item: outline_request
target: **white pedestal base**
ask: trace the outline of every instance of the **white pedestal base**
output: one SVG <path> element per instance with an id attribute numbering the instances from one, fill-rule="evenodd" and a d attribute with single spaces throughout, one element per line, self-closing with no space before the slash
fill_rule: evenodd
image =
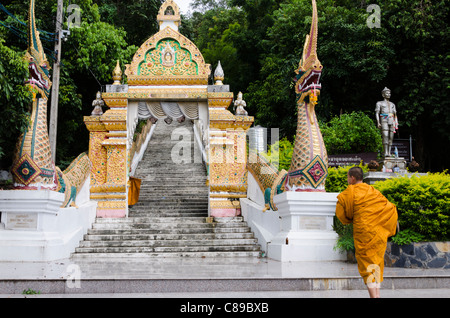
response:
<path id="1" fill-rule="evenodd" d="M 334 246 L 336 245 L 337 235 L 332 228 L 338 193 L 304 192 L 284 192 L 273 199 L 278 208 L 278 212 L 281 219 L 281 230 L 272 240 L 268 245 L 267 257 L 284 262 L 289 261 L 330 261 L 345 260 L 347 256 L 334 250 Z"/>
<path id="2" fill-rule="evenodd" d="M 46 190 L 38 191 L 12 190 L 10 191 L 0 191 L 0 208 L 1 216 L 0 239 L 0 261 L 48 261 L 68 258 L 81 241 L 95 219 L 97 203 L 91 201 L 77 202 L 78 208 L 59 208 L 64 200 L 64 194 Z"/>

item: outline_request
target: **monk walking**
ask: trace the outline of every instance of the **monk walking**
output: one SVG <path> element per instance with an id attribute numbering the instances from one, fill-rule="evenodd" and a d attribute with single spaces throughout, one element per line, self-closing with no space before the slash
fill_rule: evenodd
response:
<path id="1" fill-rule="evenodd" d="M 384 256 L 387 244 L 387 239 L 395 234 L 398 216 L 396 206 L 390 202 L 377 190 L 371 186 L 362 182 L 363 178 L 363 170 L 359 167 L 353 167 L 348 171 L 347 181 L 349 185 L 347 189 L 338 195 L 338 202 L 336 208 L 336 216 L 344 225 L 353 223 L 353 233 L 355 249 L 355 256 L 357 260 L 359 272 L 363 279 L 368 289 L 371 298 L 380 298 L 380 284 L 383 280 L 384 260 Z"/>

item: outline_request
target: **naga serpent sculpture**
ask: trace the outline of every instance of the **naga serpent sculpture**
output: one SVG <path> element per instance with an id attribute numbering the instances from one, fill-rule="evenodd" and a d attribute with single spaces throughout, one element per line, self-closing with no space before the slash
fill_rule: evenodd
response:
<path id="1" fill-rule="evenodd" d="M 296 136 L 290 169 L 287 176 L 285 185 L 286 191 L 296 191 L 325 192 L 325 181 L 328 174 L 328 157 L 322 136 L 315 113 L 315 107 L 320 93 L 321 85 L 319 82 L 323 67 L 317 56 L 318 20 L 316 1 L 312 0 L 312 4 L 313 10 L 310 34 L 306 36 L 306 41 L 304 46 L 302 58 L 296 71 L 296 83 L 295 88 L 297 96 L 298 120 Z"/>
<path id="2" fill-rule="evenodd" d="M 298 114 L 298 123 L 291 165 L 288 173 L 284 170 L 280 171 L 265 158 L 254 151 L 250 153 L 247 168 L 254 177 L 264 195 L 265 201 L 264 211 L 269 209 L 278 210 L 273 200 L 274 196 L 284 191 L 325 192 L 325 181 L 328 174 L 328 157 L 316 116 L 315 107 L 321 89 L 320 78 L 323 67 L 317 57 L 318 18 L 316 0 L 312 0 L 313 9 L 311 31 L 306 37 L 302 58 L 296 71 L 296 87 Z"/>
<path id="3" fill-rule="evenodd" d="M 47 120 L 47 104 L 51 86 L 49 74 L 50 66 L 45 55 L 35 21 L 35 0 L 30 1 L 28 28 L 28 47 L 25 57 L 28 62 L 29 77 L 25 84 L 29 88 L 33 95 L 32 110 L 27 129 L 20 137 L 16 146 L 11 171 L 13 176 L 14 188 L 18 190 L 50 190 L 65 193 L 64 207 L 73 201 L 90 172 L 91 164 L 87 155 L 83 153 L 75 159 L 63 173 L 53 162 L 48 133 Z"/>

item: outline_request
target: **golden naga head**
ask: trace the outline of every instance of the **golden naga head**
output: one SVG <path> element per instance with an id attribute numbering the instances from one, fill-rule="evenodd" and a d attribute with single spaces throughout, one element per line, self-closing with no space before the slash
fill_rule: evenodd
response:
<path id="1" fill-rule="evenodd" d="M 317 97 L 320 93 L 321 85 L 319 82 L 323 67 L 317 56 L 318 21 L 318 17 L 316 0 L 312 0 L 312 6 L 313 10 L 310 34 L 306 35 L 305 43 L 301 61 L 300 59 L 299 67 L 296 71 L 296 84 L 295 88 L 296 90 L 298 103 L 302 103 L 305 98 L 309 96 L 310 102 L 317 105 Z"/>

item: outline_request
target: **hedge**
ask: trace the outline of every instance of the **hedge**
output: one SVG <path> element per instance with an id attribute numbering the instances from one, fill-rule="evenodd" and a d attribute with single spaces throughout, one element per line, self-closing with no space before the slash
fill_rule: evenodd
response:
<path id="1" fill-rule="evenodd" d="M 375 183 L 374 186 L 393 203 L 397 206 L 399 217 L 400 231 L 408 229 L 423 236 L 425 241 L 446 241 L 450 240 L 450 175 L 445 172 L 420 176 L 414 175 L 410 177 L 407 176 L 389 179 L 385 181 Z"/>

